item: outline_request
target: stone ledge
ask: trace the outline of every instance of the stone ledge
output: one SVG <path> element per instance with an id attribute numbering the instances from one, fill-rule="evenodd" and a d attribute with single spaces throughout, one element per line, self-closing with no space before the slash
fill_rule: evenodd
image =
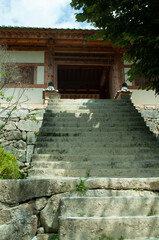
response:
<path id="1" fill-rule="evenodd" d="M 60 193 L 67 192 L 76 191 L 76 184 L 79 184 L 80 180 L 79 178 L 57 178 L 53 179 L 39 179 L 34 180 L 30 179 L 18 180 L 0 180 L 0 202 L 2 203 L 13 204 L 22 203 L 26 201 L 41 197 L 49 196 Z M 144 190 L 159 191 L 159 178 L 88 178 L 85 183 L 88 189 L 107 189 L 128 190 L 132 189 L 139 190 Z"/>

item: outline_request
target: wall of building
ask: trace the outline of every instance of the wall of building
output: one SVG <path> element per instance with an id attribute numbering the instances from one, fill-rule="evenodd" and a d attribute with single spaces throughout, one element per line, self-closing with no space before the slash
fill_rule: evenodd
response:
<path id="1" fill-rule="evenodd" d="M 44 84 L 45 66 L 43 66 L 45 62 L 45 52 L 43 51 L 8 51 L 9 57 L 8 55 L 7 62 L 12 61 L 18 64 L 22 64 L 22 66 L 34 66 L 35 68 L 34 73 L 34 77 L 37 78 L 32 86 L 28 87 L 27 89 L 23 83 L 19 88 L 17 88 L 11 87 L 2 89 L 6 94 L 7 98 L 8 96 L 12 96 L 14 97 L 12 102 L 15 102 L 21 95 L 24 90 L 24 92 L 20 100 L 20 102 L 25 102 L 35 104 L 43 104 L 42 93 L 42 87 L 38 87 L 37 85 L 42 85 Z M 5 101 L 1 101 L 1 103 L 5 103 Z M 35 85 L 36 83 L 36 87 L 34 87 L 34 83 Z"/>
<path id="2" fill-rule="evenodd" d="M 10 56 L 10 57 L 14 62 L 19 63 L 44 63 L 44 52 L 42 51 L 7 51 Z"/>
<path id="3" fill-rule="evenodd" d="M 12 103 L 16 102 L 18 99 L 18 103 L 21 104 L 43 104 L 43 89 L 41 88 L 4 88 L 3 90 L 5 94 L 5 96 L 10 97 L 8 96 L 13 96 Z M 2 104 L 6 103 L 6 101 L 2 100 L 1 101 Z M 20 100 L 19 98 L 20 96 Z"/>

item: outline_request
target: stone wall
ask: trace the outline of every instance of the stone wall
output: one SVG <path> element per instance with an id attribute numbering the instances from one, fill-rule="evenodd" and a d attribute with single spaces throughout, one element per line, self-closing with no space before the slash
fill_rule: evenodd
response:
<path id="1" fill-rule="evenodd" d="M 141 114 L 141 115 L 144 119 L 146 123 L 146 125 L 150 128 L 150 132 L 151 131 L 155 134 L 158 139 L 159 139 L 159 106 L 155 105 L 151 106 L 147 105 L 145 106 L 138 106 L 136 107 Z"/>
<path id="2" fill-rule="evenodd" d="M 59 210 L 60 200 L 63 197 L 82 197 L 84 193 L 77 191 L 76 184 L 79 184 L 80 179 L 74 178 L 64 178 L 62 179 L 55 179 L 21 180 L 0 180 L 0 232 L 1 240 L 32 240 L 33 238 L 39 240 L 53 240 L 53 237 L 58 235 L 59 224 L 58 217 L 60 214 Z M 90 178 L 86 180 L 85 185 L 88 189 L 84 196 L 100 196 L 105 195 L 105 191 L 115 191 L 122 191 L 120 190 L 131 191 L 131 194 L 135 196 L 137 194 L 143 195 L 145 190 L 147 195 L 151 196 L 159 190 L 159 178 L 136 178 L 124 179 L 120 178 L 112 180 L 108 178 L 102 179 L 103 178 L 93 179 Z M 37 238 L 33 237 L 37 236 Z"/>
<path id="3" fill-rule="evenodd" d="M 0 133 L 0 144 L 4 147 L 7 152 L 11 152 L 13 154 L 18 158 L 18 162 L 21 167 L 26 167 L 30 165 L 32 155 L 38 132 L 41 126 L 45 109 L 30 109 L 22 108 L 24 109 L 20 109 L 13 111 L 8 121 L 5 124 L 5 120 L 8 118 L 7 112 L 2 109 L 0 109 L 0 125 L 4 125 Z"/>

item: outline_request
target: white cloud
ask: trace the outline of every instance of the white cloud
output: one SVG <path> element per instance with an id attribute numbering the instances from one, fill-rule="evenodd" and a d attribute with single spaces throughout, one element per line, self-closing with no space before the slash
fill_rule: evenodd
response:
<path id="1" fill-rule="evenodd" d="M 7 25 L 16 26 L 42 27 L 61 28 L 90 28 L 92 27 L 88 24 L 82 24 L 75 21 L 75 18 L 73 9 L 71 9 L 70 4 L 70 0 L 14 0 L 0 0 L 0 25 L 4 25 L 9 26 Z"/>

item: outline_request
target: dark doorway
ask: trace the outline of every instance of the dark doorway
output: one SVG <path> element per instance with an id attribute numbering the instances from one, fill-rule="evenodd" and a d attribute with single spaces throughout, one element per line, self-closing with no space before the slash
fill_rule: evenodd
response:
<path id="1" fill-rule="evenodd" d="M 102 66 L 85 66 L 59 65 L 58 68 L 58 87 L 59 91 L 62 95 L 62 98 L 109 98 L 109 67 L 106 68 Z"/>

